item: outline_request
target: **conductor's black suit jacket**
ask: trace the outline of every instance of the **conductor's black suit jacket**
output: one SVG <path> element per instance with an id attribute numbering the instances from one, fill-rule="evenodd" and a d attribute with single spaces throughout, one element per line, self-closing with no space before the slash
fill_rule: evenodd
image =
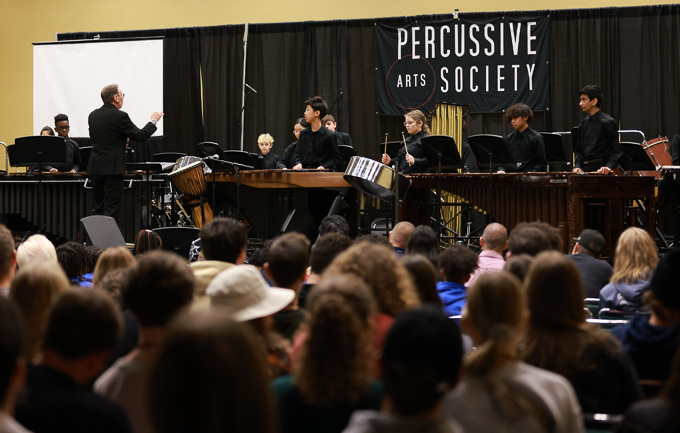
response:
<path id="1" fill-rule="evenodd" d="M 87 169 L 89 175 L 121 175 L 125 173 L 125 151 L 127 138 L 140 142 L 147 140 L 157 129 L 153 123 L 149 122 L 141 129 L 137 128 L 130 118 L 128 114 L 109 103 L 91 112 L 88 119 L 90 137 L 92 141 L 92 150 Z"/>

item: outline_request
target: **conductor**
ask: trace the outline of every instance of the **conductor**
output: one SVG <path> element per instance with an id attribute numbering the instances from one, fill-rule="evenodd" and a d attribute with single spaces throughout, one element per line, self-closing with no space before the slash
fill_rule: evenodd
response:
<path id="1" fill-rule="evenodd" d="M 125 151 L 127 138 L 137 141 L 145 141 L 157 130 L 156 124 L 164 114 L 155 110 L 152 114 L 150 120 L 141 130 L 134 124 L 127 113 L 121 111 L 125 95 L 116 83 L 102 88 L 101 97 L 104 104 L 99 108 L 90 113 L 88 120 L 90 137 L 92 141 L 92 150 L 87 169 L 88 174 L 92 182 L 93 192 L 93 215 L 106 215 L 116 218 L 120 209 L 123 193 L 123 178 L 125 171 Z"/>

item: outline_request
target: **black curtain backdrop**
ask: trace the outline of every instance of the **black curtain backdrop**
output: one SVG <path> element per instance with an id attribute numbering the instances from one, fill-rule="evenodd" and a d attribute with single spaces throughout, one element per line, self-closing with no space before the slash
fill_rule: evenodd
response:
<path id="1" fill-rule="evenodd" d="M 376 116 L 374 73 L 375 69 L 373 29 L 376 23 L 399 24 L 415 17 L 395 17 L 375 19 L 266 24 L 250 24 L 245 81 L 258 91 L 248 95 L 245 106 L 245 123 L 240 125 L 244 25 L 114 32 L 58 34 L 58 40 L 91 39 L 97 34 L 102 38 L 123 38 L 153 36 L 165 36 L 164 98 L 166 150 L 195 154 L 195 144 L 201 141 L 216 141 L 225 149 L 238 149 L 240 145 L 240 127 L 244 128 L 244 150 L 257 152 L 257 136 L 268 131 L 275 139 L 274 152 L 281 154 L 286 145 L 294 140 L 291 127 L 304 110 L 304 98 L 321 95 L 332 108 L 339 130 L 351 133 L 358 154 L 377 159 L 386 132 L 391 141 L 401 139 L 403 116 Z M 680 131 L 680 118 L 677 107 L 680 92 L 680 4 L 639 7 L 461 14 L 468 18 L 487 18 L 497 16 L 534 16 L 544 14 L 550 15 L 551 61 L 550 110 L 536 114 L 532 126 L 540 131 L 569 131 L 583 116 L 578 104 L 578 89 L 587 84 L 599 84 L 604 92 L 603 111 L 613 116 L 622 129 L 642 130 L 649 139 L 661 135 L 672 136 Z M 505 135 L 511 130 L 501 113 L 469 115 L 467 134 L 487 133 Z M 416 17 L 423 20 L 450 19 L 451 14 Z"/>

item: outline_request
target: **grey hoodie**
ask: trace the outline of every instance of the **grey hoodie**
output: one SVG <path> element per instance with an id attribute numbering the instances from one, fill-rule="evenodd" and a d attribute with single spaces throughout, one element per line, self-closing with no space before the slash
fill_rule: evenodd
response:
<path id="1" fill-rule="evenodd" d="M 377 411 L 366 410 L 366 411 L 355 411 L 349 423 L 343 433 L 462 433 L 463 429 L 457 422 L 452 419 L 441 418 L 431 419 L 415 416 L 411 417 L 399 416 Z"/>

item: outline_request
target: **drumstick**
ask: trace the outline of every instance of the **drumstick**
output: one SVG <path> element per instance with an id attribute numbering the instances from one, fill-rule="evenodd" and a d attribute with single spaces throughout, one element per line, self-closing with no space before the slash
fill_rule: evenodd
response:
<path id="1" fill-rule="evenodd" d="M 387 145 L 388 137 L 388 133 L 386 133 L 385 136 L 385 152 L 383 153 L 387 154 Z"/>
<path id="2" fill-rule="evenodd" d="M 403 132 L 402 131 L 402 136 L 403 142 L 405 147 L 406 155 L 410 155 L 409 154 L 405 140 L 405 137 Z M 410 166 L 413 164 L 409 163 L 409 167 Z"/>

